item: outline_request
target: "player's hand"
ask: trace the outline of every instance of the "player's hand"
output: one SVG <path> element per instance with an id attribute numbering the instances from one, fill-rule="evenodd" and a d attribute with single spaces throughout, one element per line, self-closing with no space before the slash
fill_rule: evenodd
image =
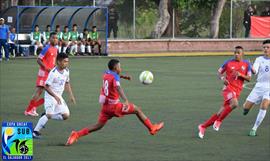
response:
<path id="1" fill-rule="evenodd" d="M 123 104 L 126 106 L 130 105 L 129 104 L 129 101 L 127 99 Z"/>
<path id="2" fill-rule="evenodd" d="M 225 86 L 226 84 L 226 86 L 230 84 L 229 83 L 228 80 L 224 79 L 223 81 Z"/>
<path id="3" fill-rule="evenodd" d="M 75 105 L 76 105 L 76 101 L 74 96 L 72 96 L 71 98 L 70 96 L 70 101 Z"/>
<path id="4" fill-rule="evenodd" d="M 61 99 L 57 96 L 54 97 L 58 104 L 61 105 Z"/>
<path id="5" fill-rule="evenodd" d="M 122 75 L 121 74 L 120 78 L 128 80 L 131 80 L 132 78 L 133 77 L 126 75 L 128 76 Z"/>
<path id="6" fill-rule="evenodd" d="M 44 69 L 48 72 L 50 72 L 52 70 L 48 68 Z"/>

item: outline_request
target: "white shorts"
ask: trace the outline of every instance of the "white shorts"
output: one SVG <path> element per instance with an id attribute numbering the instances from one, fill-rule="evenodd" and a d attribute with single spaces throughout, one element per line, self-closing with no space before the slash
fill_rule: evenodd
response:
<path id="1" fill-rule="evenodd" d="M 255 87 L 253 89 L 247 98 L 247 101 L 249 101 L 256 104 L 260 104 L 262 101 L 263 100 L 265 99 L 270 100 L 270 92 L 269 88 Z"/>
<path id="2" fill-rule="evenodd" d="M 61 104 L 59 105 L 56 100 L 52 97 L 45 97 L 44 107 L 45 107 L 46 114 L 60 114 L 58 113 L 62 114 L 67 113 L 69 116 L 70 112 L 69 109 L 65 101 L 62 97 L 60 97 L 61 101 Z"/>

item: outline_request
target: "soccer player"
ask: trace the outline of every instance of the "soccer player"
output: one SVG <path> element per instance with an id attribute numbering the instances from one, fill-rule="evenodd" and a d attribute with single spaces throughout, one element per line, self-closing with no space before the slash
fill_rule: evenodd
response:
<path id="1" fill-rule="evenodd" d="M 17 40 L 17 36 L 15 27 L 11 27 L 10 32 L 11 30 L 9 40 L 8 42 L 9 46 L 9 51 L 13 57 L 16 57 L 17 51 L 17 46 L 15 41 Z"/>
<path id="2" fill-rule="evenodd" d="M 142 123 L 146 126 L 149 131 L 151 135 L 155 135 L 164 125 L 163 122 L 156 124 L 152 124 L 149 118 L 148 119 L 142 111 L 141 108 L 129 102 L 125 95 L 123 90 L 120 85 L 120 78 L 124 78 L 129 79 L 129 77 L 125 77 L 119 76 L 122 70 L 120 64 L 119 60 L 111 59 L 108 64 L 109 70 L 105 71 L 103 77 L 103 83 L 100 94 L 99 102 L 102 107 L 99 117 L 98 121 L 95 125 L 84 128 L 79 131 L 72 131 L 72 132 L 67 141 L 66 145 L 71 145 L 81 137 L 93 132 L 101 129 L 105 125 L 107 121 L 113 117 L 120 117 L 131 114 L 135 114 Z M 118 100 L 120 96 L 124 100 L 124 104 Z"/>
<path id="3" fill-rule="evenodd" d="M 5 57 L 6 61 L 9 61 L 9 52 L 8 47 L 9 35 L 10 33 L 8 25 L 5 24 L 5 22 L 4 18 L 0 18 L 0 63 L 2 60 L 2 46 L 3 46 L 5 53 Z"/>
<path id="4" fill-rule="evenodd" d="M 89 33 L 90 43 L 91 48 L 91 52 L 94 56 L 95 52 L 94 54 L 94 49 L 95 45 L 98 45 L 98 52 L 99 56 L 101 53 L 101 43 L 99 39 L 99 34 L 98 34 L 96 26 L 93 26 L 92 28 L 92 32 Z"/>
<path id="5" fill-rule="evenodd" d="M 243 56 L 244 54 L 243 49 L 240 45 L 235 47 L 234 55 L 234 59 L 227 60 L 218 70 L 218 75 L 221 81 L 223 82 L 224 86 L 222 93 L 223 93 L 224 102 L 223 105 L 218 112 L 214 114 L 206 121 L 198 126 L 199 132 L 198 136 L 202 139 L 204 135 L 206 128 L 212 125 L 213 125 L 213 130 L 218 131 L 223 120 L 230 114 L 232 110 L 238 107 L 238 101 L 242 88 L 244 81 L 250 81 L 251 79 L 251 66 L 249 62 L 245 60 L 243 60 Z M 223 74 L 226 73 L 226 75 Z"/>
<path id="6" fill-rule="evenodd" d="M 43 44 L 46 45 L 50 42 L 49 41 L 51 30 L 51 26 L 49 25 L 46 26 L 46 31 L 43 32 L 43 37 L 44 41 Z"/>
<path id="7" fill-rule="evenodd" d="M 87 47 L 87 51 L 86 52 L 88 53 L 92 52 L 90 50 L 89 41 L 88 43 L 89 37 L 88 29 L 86 28 L 85 28 L 82 33 L 81 32 L 79 39 L 80 37 L 80 42 L 78 44 L 80 51 L 81 54 L 84 54 L 85 52 L 85 48 Z"/>
<path id="8" fill-rule="evenodd" d="M 43 46 L 41 43 L 41 36 L 42 36 L 39 30 L 39 26 L 37 25 L 35 25 L 34 32 L 31 32 L 30 37 L 31 41 L 31 45 L 35 46 L 34 47 L 34 54 L 36 57 L 37 53 L 38 48 L 44 47 Z"/>
<path id="9" fill-rule="evenodd" d="M 61 41 L 62 37 L 62 33 L 61 30 L 60 25 L 56 25 L 56 27 L 55 31 L 57 35 L 58 40 L 58 44 L 55 46 L 58 48 L 58 52 L 61 53 L 62 49 L 62 39 Z"/>
<path id="10" fill-rule="evenodd" d="M 257 57 L 253 65 L 253 73 L 257 75 L 257 81 L 255 86 L 247 98 L 243 106 L 244 106 L 244 113 L 243 113 L 245 116 L 254 105 L 255 104 L 260 104 L 260 109 L 253 127 L 250 132 L 248 136 L 256 136 L 256 132 L 258 127 L 259 127 L 263 120 L 266 114 L 266 111 L 270 104 L 270 54 L 270 39 L 263 41 L 263 46 L 264 56 Z"/>
<path id="11" fill-rule="evenodd" d="M 70 33 L 70 39 L 71 43 L 70 54 L 73 55 L 75 54 L 73 53 L 77 54 L 78 50 L 78 46 L 77 43 L 78 45 L 79 32 L 77 30 L 77 24 L 73 24 L 72 31 Z"/>
<path id="12" fill-rule="evenodd" d="M 69 75 L 69 71 L 67 67 L 69 63 L 68 55 L 64 53 L 59 53 L 57 56 L 57 66 L 50 71 L 48 78 L 45 83 L 46 84 L 44 88 L 45 88 L 46 92 L 45 93 L 45 102 L 44 104 L 46 112 L 45 113 L 39 120 L 33 132 L 33 137 L 38 138 L 41 136 L 40 130 L 45 126 L 49 119 L 60 120 L 65 120 L 69 118 L 70 114 L 68 107 L 65 101 L 62 97 L 62 93 L 63 93 L 65 88 L 68 91 L 71 102 L 75 104 L 76 102 L 71 88 Z"/>
<path id="13" fill-rule="evenodd" d="M 36 88 L 31 100 L 27 108 L 24 113 L 25 115 L 34 116 L 38 116 L 38 113 L 36 112 L 36 108 L 44 103 L 44 99 L 42 98 L 39 99 L 42 93 L 44 88 L 45 82 L 51 69 L 55 67 L 55 62 L 57 54 L 57 50 L 56 46 L 58 43 L 57 33 L 53 32 L 50 35 L 50 44 L 47 45 L 41 52 L 38 57 L 37 62 L 38 63 L 40 67 L 38 73 L 38 75 L 36 83 Z"/>
<path id="14" fill-rule="evenodd" d="M 69 45 L 70 45 L 70 40 L 69 42 L 70 38 L 70 33 L 68 29 L 68 26 L 66 26 L 65 25 L 64 30 L 62 34 L 61 41 L 62 39 L 63 52 L 66 53 L 66 51 Z"/>

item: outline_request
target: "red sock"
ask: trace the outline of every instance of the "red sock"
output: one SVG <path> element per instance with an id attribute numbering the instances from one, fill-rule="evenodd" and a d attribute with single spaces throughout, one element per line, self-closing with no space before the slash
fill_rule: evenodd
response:
<path id="1" fill-rule="evenodd" d="M 35 102 L 35 107 L 37 107 L 43 104 L 44 102 L 44 98 L 43 98 L 39 99 L 39 100 Z"/>
<path id="2" fill-rule="evenodd" d="M 216 120 L 219 121 L 223 121 L 225 117 L 226 118 L 229 114 L 230 112 L 231 114 L 232 108 L 228 105 L 226 105 L 224 109 L 219 116 L 220 117 Z"/>
<path id="3" fill-rule="evenodd" d="M 152 127 L 153 126 L 149 118 L 148 118 L 144 120 L 144 124 L 150 131 Z"/>
<path id="4" fill-rule="evenodd" d="M 79 136 L 80 137 L 84 136 L 89 134 L 89 129 L 88 128 L 84 128 L 77 132 L 77 133 Z"/>
<path id="5" fill-rule="evenodd" d="M 34 107 L 35 103 L 35 100 L 33 98 L 29 103 L 29 104 L 26 110 L 27 112 L 31 111 Z"/>
<path id="6" fill-rule="evenodd" d="M 213 125 L 214 122 L 218 119 L 218 115 L 217 114 L 213 114 L 209 119 L 202 124 L 202 127 L 206 128 L 212 125 Z"/>

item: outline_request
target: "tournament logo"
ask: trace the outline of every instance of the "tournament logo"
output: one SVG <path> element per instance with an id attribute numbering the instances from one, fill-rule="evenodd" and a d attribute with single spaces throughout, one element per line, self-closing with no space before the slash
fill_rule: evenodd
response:
<path id="1" fill-rule="evenodd" d="M 2 159 L 5 160 L 32 160 L 33 158 L 33 146 L 32 127 L 32 123 L 30 122 L 3 122 L 2 125 L 2 134 L 1 138 L 2 142 Z"/>

